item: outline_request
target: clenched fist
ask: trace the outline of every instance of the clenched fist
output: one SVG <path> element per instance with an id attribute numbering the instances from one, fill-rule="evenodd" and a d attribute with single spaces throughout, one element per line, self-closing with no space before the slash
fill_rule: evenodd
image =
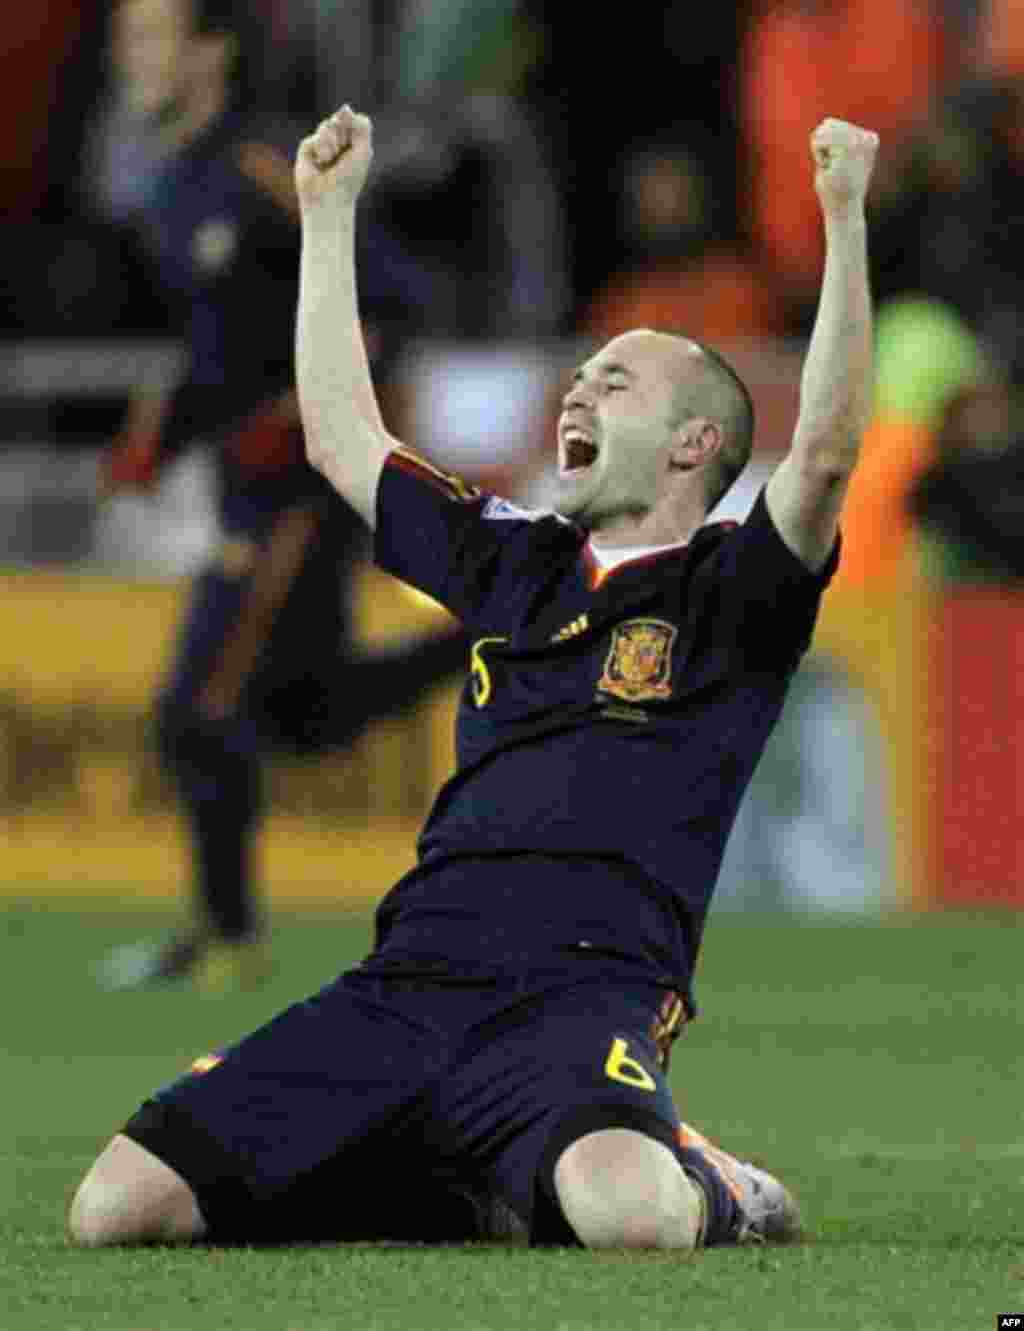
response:
<path id="1" fill-rule="evenodd" d="M 851 207 L 863 205 L 878 149 L 879 139 L 878 134 L 841 120 L 830 118 L 820 123 L 810 137 L 811 153 L 815 163 L 815 187 L 824 212 L 828 215 L 840 214 Z"/>
<path id="2" fill-rule="evenodd" d="M 372 126 L 369 118 L 354 111 L 347 105 L 322 122 L 312 134 L 300 143 L 295 162 L 295 180 L 301 206 L 304 212 L 319 206 L 329 199 L 349 205 L 354 204 L 364 185 L 372 159 Z"/>

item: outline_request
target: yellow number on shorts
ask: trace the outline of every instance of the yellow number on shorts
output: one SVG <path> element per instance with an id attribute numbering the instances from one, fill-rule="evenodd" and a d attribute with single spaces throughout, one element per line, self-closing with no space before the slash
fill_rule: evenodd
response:
<path id="1" fill-rule="evenodd" d="M 618 1037 L 613 1040 L 605 1065 L 605 1073 L 609 1078 L 634 1088 L 649 1091 L 656 1091 L 656 1083 L 640 1062 L 628 1056 L 628 1042 Z"/>
<path id="2" fill-rule="evenodd" d="M 483 637 L 472 644 L 471 655 L 472 697 L 477 709 L 485 707 L 492 695 L 492 677 L 484 659 L 482 649 L 487 645 L 504 643 L 508 641 L 507 637 Z"/>

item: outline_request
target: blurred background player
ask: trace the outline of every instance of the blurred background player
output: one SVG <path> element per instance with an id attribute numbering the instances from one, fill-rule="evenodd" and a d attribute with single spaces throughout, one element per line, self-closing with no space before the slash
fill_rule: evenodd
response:
<path id="1" fill-rule="evenodd" d="M 246 54 L 243 18 L 228 0 L 122 0 L 113 13 L 112 54 L 119 95 L 94 131 L 91 156 L 119 191 L 116 208 L 138 220 L 159 284 L 183 320 L 189 361 L 184 377 L 171 392 L 139 393 L 101 471 L 102 493 L 155 487 L 163 466 L 193 440 L 216 440 L 221 538 L 219 552 L 197 578 L 171 669 L 159 695 L 157 728 L 162 759 L 180 795 L 191 837 L 197 910 L 194 928 L 162 945 L 142 943 L 114 952 L 99 969 L 102 983 L 116 989 L 193 976 L 204 987 L 215 989 L 257 982 L 268 966 L 253 884 L 252 845 L 261 810 L 261 760 L 273 748 L 305 753 L 350 742 L 371 717 L 402 709 L 465 661 L 462 639 L 453 632 L 407 642 L 392 652 L 360 657 L 353 650 L 348 574 L 363 545 L 358 520 L 306 464 L 292 380 L 292 353 L 299 240 L 287 125 L 258 122 L 245 110 Z M 397 344 L 430 306 L 434 281 L 378 224 L 362 233 L 367 331 L 378 379 L 385 378 Z"/>

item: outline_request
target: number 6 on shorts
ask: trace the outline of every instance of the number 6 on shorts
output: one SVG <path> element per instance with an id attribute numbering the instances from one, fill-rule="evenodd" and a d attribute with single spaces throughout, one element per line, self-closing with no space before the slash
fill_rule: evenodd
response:
<path id="1" fill-rule="evenodd" d="M 656 1090 L 656 1083 L 640 1062 L 628 1056 L 628 1042 L 616 1036 L 613 1041 L 605 1063 L 605 1073 L 609 1078 L 634 1088 L 652 1092 Z"/>

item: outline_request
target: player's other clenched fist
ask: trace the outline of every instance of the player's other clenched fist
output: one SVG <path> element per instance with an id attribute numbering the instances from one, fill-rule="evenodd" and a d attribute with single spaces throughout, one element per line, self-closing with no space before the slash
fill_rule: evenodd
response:
<path id="1" fill-rule="evenodd" d="M 810 146 L 815 165 L 815 187 L 825 214 L 839 213 L 863 204 L 878 150 L 879 140 L 878 134 L 841 120 L 830 118 L 821 122 L 811 135 Z"/>
<path id="2" fill-rule="evenodd" d="M 364 185 L 372 159 L 372 126 L 369 117 L 356 112 L 346 105 L 322 122 L 313 133 L 299 144 L 295 166 L 295 183 L 303 211 L 320 206 L 328 200 L 350 205 L 355 203 Z"/>

